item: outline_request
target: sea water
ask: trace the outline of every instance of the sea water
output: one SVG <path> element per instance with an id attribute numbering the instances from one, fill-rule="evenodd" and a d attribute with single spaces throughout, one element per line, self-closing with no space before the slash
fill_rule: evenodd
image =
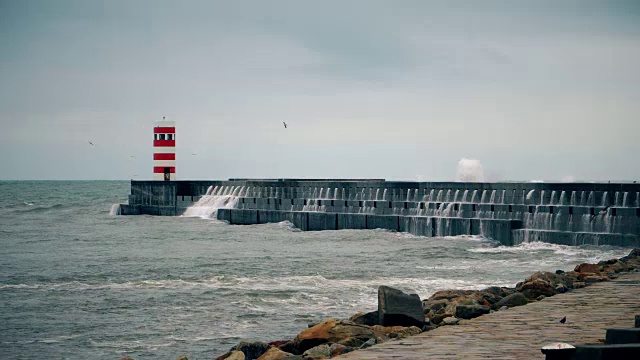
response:
<path id="1" fill-rule="evenodd" d="M 357 312 L 377 309 L 377 286 L 387 285 L 418 294 L 422 299 L 441 289 L 476 289 L 494 285 L 511 286 L 536 271 L 570 270 L 578 263 L 621 257 L 630 251 L 625 248 L 585 246 L 572 247 L 535 243 L 506 248 L 488 240 L 472 237 L 428 238 L 379 230 L 300 232 L 287 223 L 244 226 L 234 226 L 212 219 L 203 219 L 196 210 L 194 217 L 111 216 L 113 203 L 125 202 L 129 189 L 129 182 L 0 182 L 0 352 L 3 358 L 24 358 L 117 359 L 121 357 L 172 359 L 183 353 L 194 359 L 208 359 L 223 353 L 241 340 L 268 341 L 292 338 L 311 323 L 330 317 L 346 318 Z"/>

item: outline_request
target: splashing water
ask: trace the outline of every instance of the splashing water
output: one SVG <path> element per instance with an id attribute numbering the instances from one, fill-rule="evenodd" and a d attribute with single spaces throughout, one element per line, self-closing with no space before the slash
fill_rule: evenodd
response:
<path id="1" fill-rule="evenodd" d="M 484 182 L 484 174 L 482 165 L 479 160 L 469 159 L 463 158 L 458 162 L 457 171 L 457 181 L 466 182 Z"/>
<path id="2" fill-rule="evenodd" d="M 116 216 L 121 215 L 121 208 L 120 204 L 113 204 L 110 211 L 110 215 L 112 216 Z"/>
<path id="3" fill-rule="evenodd" d="M 198 217 L 211 219 L 212 218 L 216 218 L 217 210 L 221 208 L 237 208 L 238 198 L 237 196 L 229 195 L 204 195 L 193 205 L 186 209 L 186 210 L 182 216 L 189 217 Z"/>

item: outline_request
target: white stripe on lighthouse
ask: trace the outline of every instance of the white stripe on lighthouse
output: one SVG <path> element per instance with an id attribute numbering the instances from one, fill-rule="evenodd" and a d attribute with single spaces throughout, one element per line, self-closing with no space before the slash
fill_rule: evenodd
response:
<path id="1" fill-rule="evenodd" d="M 153 162 L 153 166 L 156 167 L 175 167 L 176 163 L 176 161 L 174 160 L 154 160 Z"/>
<path id="2" fill-rule="evenodd" d="M 175 153 L 175 147 L 153 147 L 154 153 L 158 154 L 165 153 Z"/>

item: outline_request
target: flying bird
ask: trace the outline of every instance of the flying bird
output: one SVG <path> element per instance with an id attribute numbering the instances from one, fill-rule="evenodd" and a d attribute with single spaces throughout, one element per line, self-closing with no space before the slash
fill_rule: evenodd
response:
<path id="1" fill-rule="evenodd" d="M 92 146 L 94 146 L 94 144 L 90 141 L 87 142 Z"/>
<path id="2" fill-rule="evenodd" d="M 566 317 L 566 316 L 562 318 L 562 319 L 558 322 L 562 324 L 566 323 L 567 318 Z"/>
<path id="3" fill-rule="evenodd" d="M 286 129 L 287 127 L 287 123 L 283 121 L 284 128 Z"/>

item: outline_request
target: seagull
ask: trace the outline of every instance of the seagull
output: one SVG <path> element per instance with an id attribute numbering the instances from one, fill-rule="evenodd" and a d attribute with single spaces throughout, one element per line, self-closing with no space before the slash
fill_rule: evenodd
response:
<path id="1" fill-rule="evenodd" d="M 94 144 L 90 141 L 87 142 L 92 146 L 94 146 Z"/>
<path id="2" fill-rule="evenodd" d="M 566 317 L 566 316 L 562 318 L 562 319 L 558 322 L 562 324 L 566 323 L 567 318 Z"/>
<path id="3" fill-rule="evenodd" d="M 287 127 L 287 123 L 283 121 L 284 128 L 286 129 Z"/>
<path id="4" fill-rule="evenodd" d="M 131 155 L 130 154 L 130 158 L 136 159 L 135 158 L 135 156 Z"/>
<path id="5" fill-rule="evenodd" d="M 191 154 L 195 156 L 196 154 L 197 156 L 197 151 L 196 153 L 195 151 Z"/>

